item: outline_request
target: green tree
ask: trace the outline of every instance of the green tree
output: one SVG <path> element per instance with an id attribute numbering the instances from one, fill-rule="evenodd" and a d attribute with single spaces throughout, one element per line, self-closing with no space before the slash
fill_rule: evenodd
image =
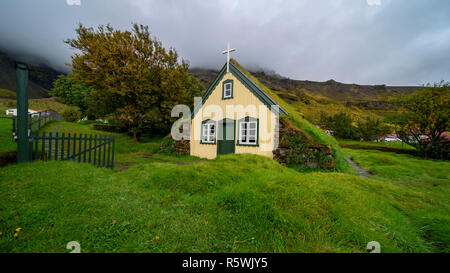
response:
<path id="1" fill-rule="evenodd" d="M 446 159 L 449 157 L 449 143 L 444 136 L 444 132 L 449 131 L 449 123 L 450 103 L 449 99 L 450 89 L 449 83 L 441 82 L 425 86 L 420 90 L 410 95 L 402 97 L 398 100 L 401 105 L 400 114 L 393 119 L 393 123 L 397 125 L 397 131 L 401 139 L 405 142 L 413 146 L 427 158 L 432 157 Z M 426 138 L 421 137 L 426 135 Z"/>
<path id="2" fill-rule="evenodd" d="M 352 139 L 359 140 L 360 138 L 357 127 L 353 125 L 353 119 L 351 115 L 343 112 L 333 115 L 335 116 L 326 116 L 325 114 L 321 114 L 321 122 L 325 125 L 331 128 L 334 132 L 334 137 L 342 139 Z"/>
<path id="3" fill-rule="evenodd" d="M 72 57 L 72 67 L 75 78 L 82 81 L 93 90 L 88 100 L 88 110 L 100 117 L 112 117 L 122 123 L 134 137 L 138 139 L 144 131 L 150 131 L 167 132 L 174 120 L 171 116 L 171 110 L 175 105 L 192 103 L 194 96 L 199 95 L 203 87 L 201 83 L 188 73 L 188 64 L 183 60 L 179 61 L 178 55 L 174 48 L 165 49 L 160 41 L 151 37 L 147 26 L 134 24 L 131 31 L 122 31 L 113 29 L 110 25 L 93 28 L 87 28 L 80 24 L 76 30 L 77 38 L 65 40 L 67 44 L 78 51 Z"/>
<path id="4" fill-rule="evenodd" d="M 87 109 L 87 103 L 86 98 L 91 92 L 90 88 L 81 82 L 77 81 L 71 73 L 67 75 L 61 75 L 55 80 L 53 84 L 53 88 L 51 89 L 50 94 L 55 97 L 62 99 L 62 102 L 68 105 L 75 106 L 84 111 Z"/>
<path id="5" fill-rule="evenodd" d="M 384 124 L 381 120 L 370 117 L 367 117 L 367 118 L 363 120 L 359 120 L 357 124 L 359 135 L 360 136 L 362 140 L 368 141 L 372 141 L 376 140 L 379 136 L 385 135 L 389 133 L 389 127 Z"/>

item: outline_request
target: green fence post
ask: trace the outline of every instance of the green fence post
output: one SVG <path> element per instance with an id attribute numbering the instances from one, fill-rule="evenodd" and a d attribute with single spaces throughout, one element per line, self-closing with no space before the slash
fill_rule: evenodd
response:
<path id="1" fill-rule="evenodd" d="M 94 158 L 93 163 L 95 167 L 97 160 L 97 135 L 95 135 L 94 140 L 94 155 L 93 160 Z"/>
<path id="2" fill-rule="evenodd" d="M 92 134 L 90 134 L 89 139 L 89 157 L 88 161 L 90 165 L 91 162 L 92 148 Z"/>
<path id="3" fill-rule="evenodd" d="M 110 165 L 110 160 L 111 144 L 111 137 L 108 137 L 108 142 L 107 140 L 108 145 L 107 156 L 107 163 L 106 167 L 109 168 L 111 164 Z"/>
<path id="4" fill-rule="evenodd" d="M 79 134 L 78 153 L 78 161 L 80 164 L 81 160 L 81 156 L 82 144 L 82 134 Z"/>
<path id="5" fill-rule="evenodd" d="M 34 137 L 35 145 L 34 158 L 32 159 L 36 161 L 38 158 L 38 148 L 39 136 L 39 132 L 36 132 Z"/>
<path id="6" fill-rule="evenodd" d="M 25 63 L 18 62 L 16 66 L 16 82 L 17 104 L 17 114 L 18 148 L 18 156 L 17 154 L 18 163 L 27 162 L 31 161 L 31 148 L 28 129 L 28 78 L 29 74 L 28 67 Z"/>
<path id="7" fill-rule="evenodd" d="M 102 167 L 105 167 L 106 165 L 106 145 L 107 137 L 105 134 L 104 138 L 103 147 L 103 160 Z"/>
<path id="8" fill-rule="evenodd" d="M 71 156 L 70 152 L 71 144 L 71 133 L 68 133 L 68 143 L 67 148 L 68 146 L 67 151 L 67 155 L 66 160 L 68 160 Z"/>
<path id="9" fill-rule="evenodd" d="M 60 160 L 62 161 L 64 160 L 65 150 L 65 133 L 62 133 L 61 151 L 61 153 Z"/>
<path id="10" fill-rule="evenodd" d="M 114 162 L 115 146 L 115 136 L 113 136 L 112 142 L 113 140 L 112 152 L 111 165 L 111 169 L 114 169 Z"/>
<path id="11" fill-rule="evenodd" d="M 70 157 L 74 160 L 76 159 L 75 155 L 76 157 L 76 133 L 74 133 L 73 140 L 73 156 Z"/>
<path id="12" fill-rule="evenodd" d="M 58 143 L 59 137 L 58 132 L 56 132 L 55 141 L 55 148 L 54 155 L 55 161 L 58 161 Z"/>
<path id="13" fill-rule="evenodd" d="M 42 137 L 41 141 L 42 140 L 41 146 L 42 144 L 41 153 L 41 160 L 44 161 L 45 159 L 45 152 L 46 154 L 45 149 L 45 132 L 44 130 Z"/>
<path id="14" fill-rule="evenodd" d="M 52 143 L 53 135 L 51 131 L 49 134 L 48 154 L 48 160 L 51 161 L 52 153 Z"/>
<path id="15" fill-rule="evenodd" d="M 83 162 L 86 163 L 87 161 L 87 143 L 88 139 L 87 138 L 87 134 L 85 134 L 84 139 L 84 147 Z"/>

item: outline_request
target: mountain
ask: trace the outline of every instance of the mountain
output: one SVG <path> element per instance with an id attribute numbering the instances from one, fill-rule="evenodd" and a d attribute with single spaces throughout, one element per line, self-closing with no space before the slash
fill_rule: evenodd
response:
<path id="1" fill-rule="evenodd" d="M 46 98 L 50 97 L 49 91 L 52 87 L 53 82 L 57 77 L 59 75 L 63 74 L 45 65 L 29 65 L 30 70 L 29 73 L 29 98 L 32 99 Z M 14 93 L 16 90 L 16 79 L 15 60 L 4 53 L 0 52 L 0 89 L 13 91 Z M 3 94 L 5 93 L 0 93 L 0 98 Z"/>
<path id="2" fill-rule="evenodd" d="M 408 86 L 362 85 L 341 83 L 333 80 L 322 82 L 295 80 L 282 76 L 274 72 L 260 71 L 249 71 L 252 75 L 286 102 L 293 106 L 309 120 L 314 123 L 318 123 L 322 112 L 326 113 L 330 115 L 344 111 L 351 113 L 358 117 L 372 116 L 380 119 L 389 113 L 395 112 L 395 106 L 389 101 L 394 97 L 399 95 L 413 93 L 421 87 L 415 86 Z M 219 72 L 210 69 L 194 68 L 189 71 L 207 87 Z"/>
<path id="3" fill-rule="evenodd" d="M 248 71 L 266 86 L 275 91 L 282 91 L 286 93 L 285 97 L 289 99 L 289 95 L 300 96 L 305 95 L 320 96 L 328 99 L 332 101 L 345 102 L 356 102 L 385 99 L 388 97 L 403 94 L 408 94 L 416 91 L 421 87 L 415 86 L 404 86 L 368 85 L 347 84 L 338 82 L 331 80 L 324 82 L 320 82 L 299 80 L 295 80 L 281 76 L 273 72 L 257 71 Z M 194 68 L 190 71 L 194 76 L 206 85 L 210 84 L 218 72 L 210 69 Z"/>

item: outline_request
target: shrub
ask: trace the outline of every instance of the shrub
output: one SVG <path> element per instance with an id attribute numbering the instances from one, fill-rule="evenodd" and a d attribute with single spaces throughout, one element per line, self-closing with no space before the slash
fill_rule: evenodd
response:
<path id="1" fill-rule="evenodd" d="M 62 116 L 63 120 L 69 122 L 76 122 L 80 120 L 81 118 L 81 113 L 79 109 L 75 107 L 70 107 L 63 111 Z"/>
<path id="2" fill-rule="evenodd" d="M 190 155 L 190 141 L 186 140 L 176 141 L 170 136 L 169 136 L 165 138 L 164 139 L 160 147 L 160 151 L 163 153 L 181 155 Z"/>

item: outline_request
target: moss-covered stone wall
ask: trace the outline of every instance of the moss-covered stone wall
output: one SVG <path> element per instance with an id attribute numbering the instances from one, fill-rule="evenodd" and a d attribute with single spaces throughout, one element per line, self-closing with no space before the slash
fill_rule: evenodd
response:
<path id="1" fill-rule="evenodd" d="M 279 163 L 289 165 L 303 165 L 312 168 L 333 169 L 335 165 L 332 154 L 332 149 L 329 147 L 318 143 L 314 140 L 302 130 L 297 127 L 285 117 L 281 115 L 279 125 L 279 143 L 278 147 L 274 152 L 274 159 L 278 161 Z"/>

